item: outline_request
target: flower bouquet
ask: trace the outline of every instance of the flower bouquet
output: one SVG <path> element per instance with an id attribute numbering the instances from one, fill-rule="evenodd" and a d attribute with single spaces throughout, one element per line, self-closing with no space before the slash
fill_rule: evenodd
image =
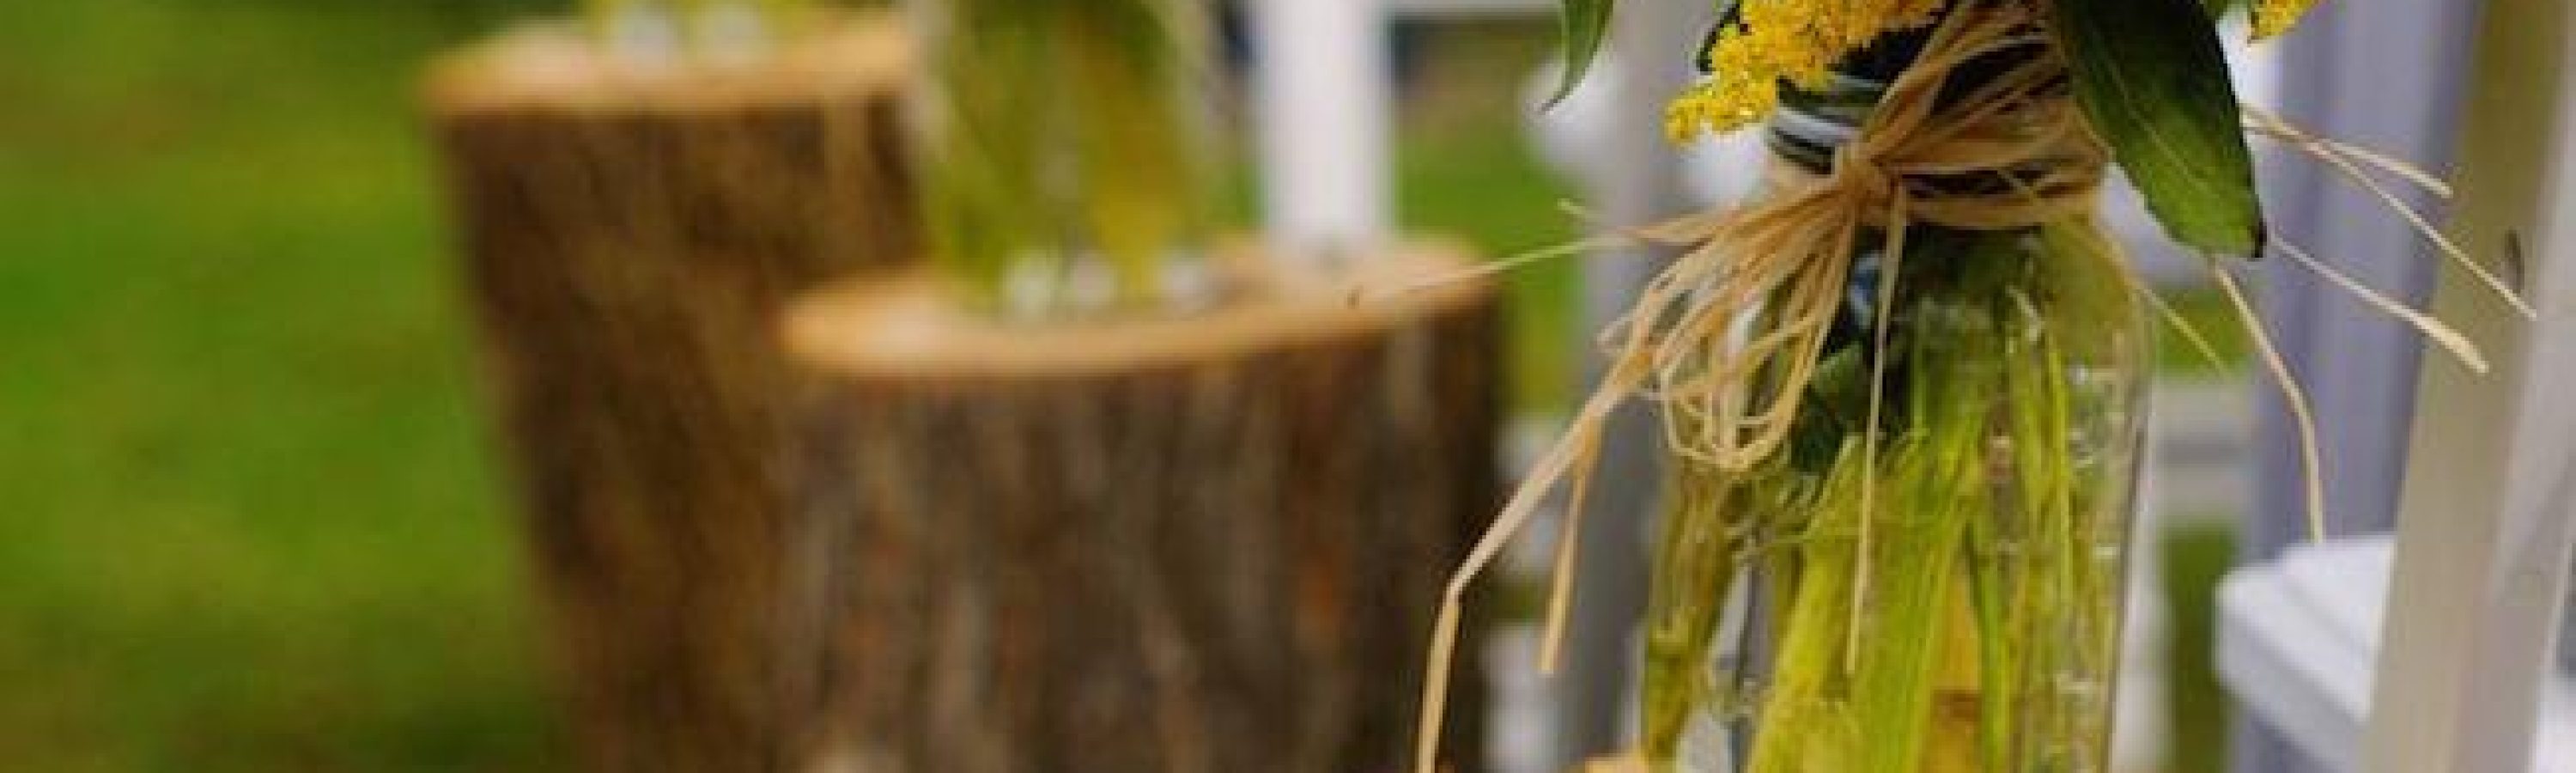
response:
<path id="1" fill-rule="evenodd" d="M 1200 275 L 1212 219 L 1206 209 L 1214 181 L 1203 69 L 1210 27 L 1204 4 L 1171 0 L 1086 0 L 1082 2 L 1030 2 L 1026 0 L 916 0 L 907 6 L 925 50 L 926 81 L 915 103 L 926 212 L 934 256 L 992 314 L 1028 321 L 1189 312 L 1210 302 Z"/>
<path id="2" fill-rule="evenodd" d="M 814 0 L 581 0 L 582 11 L 595 39 L 624 55 L 653 61 L 677 59 L 708 59 L 737 64 L 771 54 L 776 45 L 808 31 L 817 23 L 818 5 Z"/>
<path id="3" fill-rule="evenodd" d="M 1619 763 L 1644 769 L 1765 773 L 2105 770 L 2150 341 L 2149 313 L 2162 305 L 2134 274 L 2097 219 L 2098 190 L 2117 165 L 2174 241 L 2204 256 L 2308 428 L 2304 399 L 2258 326 L 2232 263 L 2279 252 L 2411 323 L 2475 367 L 2476 349 L 2433 319 L 2393 302 L 2266 231 L 2247 137 L 2268 137 L 2349 174 L 2461 261 L 2467 258 L 2394 197 L 2386 178 L 2441 187 L 2412 167 L 2240 106 L 2231 85 L 2218 22 L 2228 3 L 2193 0 L 1739 0 L 1726 6 L 1697 59 L 1705 78 L 1672 101 L 1666 122 L 1674 141 L 1760 127 L 1772 152 L 1765 193 L 1748 203 L 1678 218 L 1624 236 L 1678 250 L 1606 336 L 1607 375 L 1456 579 L 1435 645 L 1424 727 L 1436 727 L 1456 605 L 1470 580 L 1559 484 L 1571 484 L 1570 536 L 1607 416 L 1626 399 L 1649 400 L 1661 414 L 1670 480 L 1644 629 L 1640 747 Z M 1604 39 L 1612 0 L 1566 0 L 1569 89 Z M 2250 10 L 2258 38 L 2285 32 L 2310 3 L 2264 0 Z M 1564 620 L 1563 580 L 1549 622 L 1552 643 Z M 1429 771 L 1438 750 L 1424 742 L 1418 763 Z M 2188 341 L 2200 336 L 2167 311 Z"/>

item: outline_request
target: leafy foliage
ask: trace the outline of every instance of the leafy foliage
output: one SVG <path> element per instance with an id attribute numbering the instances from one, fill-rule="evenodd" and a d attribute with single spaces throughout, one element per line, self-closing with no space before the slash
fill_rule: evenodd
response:
<path id="1" fill-rule="evenodd" d="M 1580 85 L 1605 42 L 1616 0 L 1564 0 L 1562 12 L 1564 75 L 1549 104 L 1560 101 Z"/>
<path id="2" fill-rule="evenodd" d="M 2095 132 L 2106 143 L 2172 239 L 2208 254 L 2255 255 L 2263 245 L 2265 233 L 2240 111 L 2216 25 L 2197 0 L 2051 0 L 2052 27 L 2072 71 L 2076 94 Z"/>

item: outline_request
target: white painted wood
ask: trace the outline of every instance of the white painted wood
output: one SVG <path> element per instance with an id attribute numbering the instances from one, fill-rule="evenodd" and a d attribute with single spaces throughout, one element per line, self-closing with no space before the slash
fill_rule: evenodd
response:
<path id="1" fill-rule="evenodd" d="M 2461 95 L 2466 89 L 2480 0 L 2436 2 L 2336 2 L 2323 4 L 2289 37 L 2255 46 L 2235 61 L 2240 76 L 2253 74 L 2268 58 L 2278 65 L 2267 88 L 2240 81 L 2240 94 L 2327 135 L 2360 143 L 2448 176 L 2456 157 Z M 2348 292 L 2285 259 L 2260 267 L 2265 321 L 2320 416 L 2330 535 L 2385 533 L 2395 528 L 2422 354 L 2419 334 L 2350 297 Z M 2440 258 L 2380 201 L 2324 164 L 2261 142 L 2265 206 L 2277 236 L 2307 248 L 2391 296 L 2422 304 L 2431 296 Z M 2295 423 L 2273 385 L 2257 378 L 2242 388 L 2257 398 L 2256 441 L 2246 471 L 2254 483 L 2237 551 L 2241 563 L 2263 562 L 2310 540 Z M 2313 773 L 2327 766 L 2300 753 L 2282 731 L 2256 723 L 2257 712 L 2241 712 L 2229 748 L 2235 773 Z M 2136 252 L 2151 271 L 2160 264 L 2185 269 L 2184 277 L 2206 277 L 2198 259 L 2160 245 Z M 2422 195 L 2411 203 L 2430 205 L 2434 197 Z"/>
<path id="2" fill-rule="evenodd" d="M 1280 254 L 1316 256 L 1364 247 L 1389 233 L 1392 214 L 1392 103 L 1388 37 L 1383 0 L 1260 0 L 1252 5 L 1262 61 L 1254 84 L 1262 110 L 1260 137 L 1266 228 Z"/>
<path id="3" fill-rule="evenodd" d="M 2534 718 L 2564 595 L 2569 551 L 2576 538 L 2576 346 L 2576 167 L 2576 102 L 2566 91 L 2576 40 L 2570 33 L 2569 0 L 2490 0 L 2478 52 L 2458 182 L 2463 193 L 2456 230 L 2470 252 L 2520 279 L 2543 315 L 2537 324 L 2519 319 L 2457 270 L 2445 270 L 2435 309 L 2489 348 L 2496 372 L 2480 378 L 2447 361 L 2429 358 L 2424 366 L 2409 474 L 2399 519 L 2399 540 L 2366 762 L 2375 773 L 2511 771 L 2528 767 Z"/>
<path id="4" fill-rule="evenodd" d="M 2394 545 L 2389 535 L 2381 534 L 2292 547 L 2279 558 L 2232 573 L 2220 591 L 2219 674 L 2248 713 L 2260 718 L 2317 768 L 2338 773 L 2360 770 L 2375 661 L 2385 623 Z M 2545 688 L 2530 773 L 2576 773 L 2576 681 L 2558 679 Z"/>
<path id="5" fill-rule="evenodd" d="M 2303 758 L 2336 773 L 2359 770 L 2377 646 L 2384 619 L 2393 549 L 2387 534 L 2296 545 L 2277 558 L 2232 572 L 2219 589 L 2219 625 L 2215 654 L 2218 673 L 2247 715 L 2271 728 Z"/>
<path id="6" fill-rule="evenodd" d="M 2279 111 L 2314 131 L 2379 150 L 2446 176 L 2455 168 L 2461 98 L 2476 34 L 2477 2 L 2324 4 L 2289 37 L 2257 49 L 2282 58 Z M 2394 528 L 2419 377 L 2421 335 L 2289 260 L 2275 260 L 2261 270 L 2267 320 L 2320 418 L 2329 534 L 2337 536 L 2386 531 Z M 2386 203 L 2319 161 L 2295 153 L 2271 152 L 2265 157 L 2266 202 L 2275 237 L 2308 249 L 2373 287 L 2412 304 L 2430 298 L 2440 259 Z M 2257 562 L 2310 539 L 2294 425 L 2269 382 L 2256 380 L 2263 402 L 2259 487 L 2241 556 Z M 2434 196 L 2408 196 L 2409 205 L 2432 206 Z M 2258 149 L 2278 150 L 2277 143 L 2257 142 Z"/>

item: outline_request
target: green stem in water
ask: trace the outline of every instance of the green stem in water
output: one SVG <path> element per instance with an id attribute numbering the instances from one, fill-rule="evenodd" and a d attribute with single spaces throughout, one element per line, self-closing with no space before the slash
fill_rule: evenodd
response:
<path id="1" fill-rule="evenodd" d="M 1695 719 L 1715 710 L 1737 719 L 1737 701 L 1752 702 L 1748 773 L 1953 773 L 2058 770 L 2098 761 L 2118 617 L 2119 561 L 2103 553 L 2124 521 L 2108 504 L 2127 501 L 2124 440 L 2105 436 L 2129 425 L 2119 405 L 2139 328 L 2117 265 L 2043 233 L 1964 234 L 1919 233 L 1904 263 L 1925 267 L 1908 275 L 1888 346 L 1890 408 L 1885 423 L 1860 421 L 1854 407 L 1880 369 L 1856 348 L 1841 350 L 1820 367 L 1797 447 L 1777 465 L 1734 474 L 1683 463 L 1662 541 L 1647 634 L 1646 755 L 1669 770 Z M 1758 692 L 1730 689 L 1734 677 L 1711 675 L 1713 640 L 1737 583 L 1758 574 L 1771 616 L 1753 627 L 1769 641 L 1766 681 Z M 1865 549 L 1856 538 L 1865 523 L 1875 536 Z"/>
<path id="2" fill-rule="evenodd" d="M 1696 716 L 1724 708 L 1738 699 L 1712 669 L 1716 640 L 1745 561 L 1759 503 L 1745 501 L 1749 487 L 1743 479 L 1780 475 L 1775 469 L 1733 474 L 1684 461 L 1668 483 L 1669 502 L 1660 536 L 1645 631 L 1642 747 L 1648 759 L 1668 770 Z"/>
<path id="3" fill-rule="evenodd" d="M 1969 312 L 1954 323 L 1936 325 L 1939 334 L 1916 337 L 1918 377 L 1924 380 L 1912 392 L 1917 420 L 1910 451 L 1891 460 L 1879 512 L 1860 514 L 1877 520 L 1879 543 L 1869 557 L 1874 583 L 1853 687 L 1855 704 L 1864 729 L 1860 771 L 1914 771 L 1922 769 L 1939 684 L 1935 681 L 1954 619 L 1951 606 L 1968 524 L 1986 511 L 1985 397 L 1996 384 L 1999 363 L 1983 354 L 1996 342 L 1993 324 Z"/>
<path id="4" fill-rule="evenodd" d="M 1840 450 L 1814 501 L 1814 517 L 1800 541 L 1798 577 L 1780 634 L 1773 677 L 1757 719 L 1761 726 L 1753 744 L 1749 773 L 1859 773 L 1847 763 L 1860 729 L 1846 696 L 1850 676 L 1842 671 L 1851 583 L 1854 579 L 1859 490 L 1864 480 L 1861 445 L 1855 438 Z"/>
<path id="5" fill-rule="evenodd" d="M 1097 249 L 1106 256 L 1119 279 L 1122 297 L 1131 304 L 1147 305 L 1165 302 L 1162 272 L 1167 250 L 1178 249 L 1197 225 L 1196 203 L 1185 196 L 1204 172 L 1191 163 L 1198 157 L 1187 127 L 1190 117 L 1177 114 L 1179 105 L 1144 103 L 1147 110 L 1161 109 L 1161 116 L 1135 112 L 1141 95 L 1169 93 L 1181 88 L 1183 51 L 1190 45 L 1148 6 L 1102 2 L 1092 13 L 1071 13 L 1065 25 L 1069 72 L 1079 93 L 1096 95 L 1077 108 L 1079 154 L 1089 175 L 1084 217 Z M 1158 45 L 1137 46 L 1137 41 L 1159 41 Z"/>
<path id="6" fill-rule="evenodd" d="M 1067 280 L 1086 261 L 1097 260 L 1109 270 L 1117 305 L 1137 309 L 1170 302 L 1167 266 L 1197 251 L 1204 233 L 1208 166 L 1192 89 L 1206 21 L 1192 5 L 1178 0 L 1092 0 L 1034 3 L 1023 0 L 950 0 L 933 12 L 946 15 L 932 45 L 935 86 L 926 97 L 927 206 L 937 261 L 991 307 L 1034 300 L 1040 313 L 1076 313 L 1095 300 L 1070 297 Z M 1012 284 L 1035 276 L 1050 279 L 1039 298 L 1011 298 Z"/>
<path id="7" fill-rule="evenodd" d="M 2046 671 L 2043 653 L 2051 634 L 2043 626 L 2070 612 L 2065 551 L 2081 548 L 2068 542 L 2075 474 L 2066 441 L 2070 420 L 2063 381 L 2066 365 L 2041 304 L 2050 302 L 2015 289 L 1996 312 L 2008 331 L 1999 343 L 2005 369 L 2000 391 L 2006 452 L 2012 466 L 2012 497 L 1976 528 L 1977 617 L 1986 633 L 1981 648 L 1983 673 L 1980 752 L 1987 769 L 2011 770 L 2020 753 L 2013 743 L 2024 736 L 2023 722 L 2057 713 L 2048 701 L 2033 693 L 2049 686 L 2025 682 Z"/>

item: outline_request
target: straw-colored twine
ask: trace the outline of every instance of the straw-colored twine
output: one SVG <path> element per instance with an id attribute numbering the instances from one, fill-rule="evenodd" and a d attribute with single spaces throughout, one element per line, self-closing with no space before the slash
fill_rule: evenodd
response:
<path id="1" fill-rule="evenodd" d="M 1783 162 L 1773 169 L 1774 194 L 1751 206 L 1697 214 L 1643 229 L 1636 238 L 1688 249 L 1657 275 L 1603 341 L 1611 366 L 1557 443 L 1544 455 L 1446 587 L 1429 654 L 1418 733 L 1416 771 L 1435 771 L 1464 597 L 1469 586 L 1560 484 L 1578 493 L 1567 506 L 1567 527 L 1540 657 L 1542 672 L 1554 673 L 1561 654 L 1576 534 L 1604 427 L 1617 407 L 1634 397 L 1662 406 L 1666 439 L 1674 454 L 1724 470 L 1745 470 L 1779 452 L 1791 433 L 1866 232 L 1877 230 L 1887 265 L 1882 293 L 1892 289 L 1909 228 L 1917 224 L 1972 230 L 2018 230 L 2089 213 L 2109 161 L 2066 92 L 2066 67 L 2047 45 L 2029 10 L 2018 3 L 1961 2 L 1933 29 L 1918 60 L 1897 77 L 1853 139 L 1835 152 L 1831 170 L 1819 175 Z M 1943 94 L 1951 75 L 1968 63 L 1995 54 L 2025 59 L 1962 94 Z M 1732 334 L 1744 320 L 1760 316 L 1750 335 Z"/>

